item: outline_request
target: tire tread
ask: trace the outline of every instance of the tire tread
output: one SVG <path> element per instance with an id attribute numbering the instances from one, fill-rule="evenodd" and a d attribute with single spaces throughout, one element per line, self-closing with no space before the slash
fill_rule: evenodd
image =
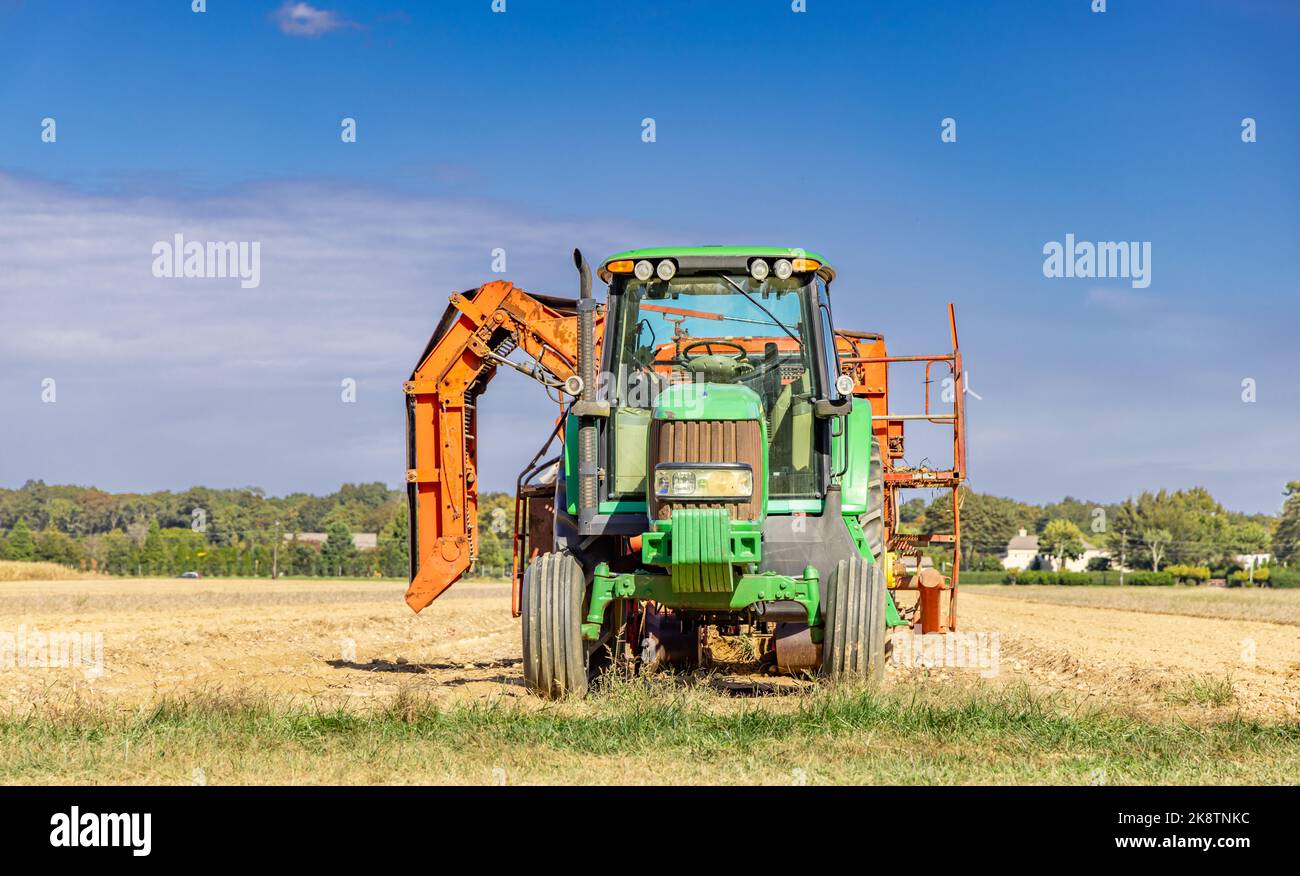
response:
<path id="1" fill-rule="evenodd" d="M 823 673 L 833 679 L 857 679 L 876 684 L 883 680 L 885 645 L 887 630 L 885 626 L 885 585 L 882 568 L 877 564 L 868 563 L 862 558 L 856 557 L 839 561 L 828 582 L 823 655 Z"/>
<path id="2" fill-rule="evenodd" d="M 586 650 L 581 631 L 581 612 L 586 586 L 582 568 L 573 557 L 564 553 L 546 553 L 535 558 L 525 572 L 523 586 L 523 642 L 525 683 L 529 690 L 546 699 L 557 699 L 567 696 L 581 696 L 587 690 Z"/>

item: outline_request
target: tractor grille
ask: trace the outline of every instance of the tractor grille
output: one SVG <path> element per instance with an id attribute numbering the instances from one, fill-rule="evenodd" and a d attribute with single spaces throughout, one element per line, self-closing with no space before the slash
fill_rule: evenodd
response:
<path id="1" fill-rule="evenodd" d="M 758 420 L 673 420 L 665 419 L 652 422 L 650 437 L 650 476 L 653 480 L 654 465 L 667 462 L 709 463 L 718 462 L 749 464 L 753 472 L 754 494 L 749 501 L 734 503 L 661 500 L 652 494 L 650 512 L 653 519 L 670 519 L 674 508 L 725 508 L 733 519 L 753 520 L 760 516 L 764 477 L 760 426 Z"/>

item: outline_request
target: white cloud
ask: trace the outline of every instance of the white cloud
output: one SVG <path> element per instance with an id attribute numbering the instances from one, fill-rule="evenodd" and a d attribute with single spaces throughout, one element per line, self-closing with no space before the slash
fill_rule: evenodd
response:
<path id="1" fill-rule="evenodd" d="M 280 30 L 284 33 L 292 36 L 317 37 L 330 32 L 342 29 L 359 29 L 360 25 L 343 17 L 337 12 L 315 8 L 308 3 L 287 1 L 273 13 L 273 18 Z"/>
<path id="2" fill-rule="evenodd" d="M 0 252 L 4 266 L 0 273 L 0 421 L 0 484 L 15 485 L 30 477 L 135 489 L 256 483 L 272 490 L 328 490 L 349 479 L 400 481 L 404 462 L 401 388 L 453 291 L 504 278 L 542 294 L 573 295 L 577 285 L 569 254 L 579 244 L 595 259 L 655 235 L 609 219 L 555 220 L 488 202 L 405 196 L 362 187 L 295 182 L 266 183 L 199 198 L 92 195 L 0 174 Z M 191 241 L 261 241 L 262 283 L 257 289 L 242 289 L 237 279 L 157 279 L 151 274 L 152 245 L 179 233 Z M 483 454 L 496 462 L 488 488 L 504 488 L 535 449 L 533 438 L 505 425 L 513 416 L 548 430 L 554 409 L 544 396 L 503 376 L 485 404 Z M 508 251 L 508 274 L 491 274 L 491 251 L 498 246 Z M 40 380 L 58 380 L 57 404 L 40 403 Z M 357 404 L 340 402 L 340 380 L 357 380 Z"/>

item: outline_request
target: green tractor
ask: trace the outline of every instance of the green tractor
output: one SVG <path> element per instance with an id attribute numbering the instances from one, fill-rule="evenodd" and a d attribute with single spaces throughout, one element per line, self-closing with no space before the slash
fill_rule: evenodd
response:
<path id="1" fill-rule="evenodd" d="M 835 330 L 829 294 L 835 271 L 816 253 L 784 248 L 695 247 L 632 250 L 607 257 L 595 272 L 609 287 L 603 307 L 592 297 L 590 268 L 575 251 L 581 291 L 578 300 L 533 296 L 503 282 L 456 296 L 408 384 L 409 488 L 412 511 L 412 608 L 422 608 L 469 567 L 476 553 L 475 402 L 496 368 L 505 363 L 540 381 L 564 403 L 554 432 L 519 478 L 515 525 L 515 613 L 522 616 L 523 666 L 528 689 L 547 699 L 580 694 L 610 665 L 691 670 L 707 658 L 711 636 L 745 634 L 764 671 L 878 682 L 883 678 L 889 630 L 928 615 L 928 628 L 941 621 L 924 592 L 905 620 L 893 596 L 899 588 L 949 592 L 949 626 L 955 625 L 956 532 L 951 576 L 894 575 L 891 550 L 916 548 L 915 535 L 895 539 L 898 488 L 923 486 L 957 488 L 963 461 L 959 352 L 937 357 L 909 357 L 946 363 L 958 390 L 951 414 L 931 413 L 927 395 L 925 419 L 954 427 L 954 467 L 945 471 L 891 470 L 888 462 L 902 458 L 902 416 L 888 413 L 885 345 L 880 335 Z M 536 361 L 524 365 L 507 357 L 519 348 Z"/>

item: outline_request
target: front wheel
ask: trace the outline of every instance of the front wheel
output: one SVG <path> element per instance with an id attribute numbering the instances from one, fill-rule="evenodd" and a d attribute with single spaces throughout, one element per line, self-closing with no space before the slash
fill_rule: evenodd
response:
<path id="1" fill-rule="evenodd" d="M 827 602 L 824 619 L 823 675 L 834 680 L 861 680 L 874 685 L 884 681 L 886 631 L 886 587 L 882 564 L 868 563 L 863 558 L 855 557 L 840 561 L 827 582 Z"/>
<path id="2" fill-rule="evenodd" d="M 880 443 L 873 434 L 869 459 L 868 493 L 867 512 L 859 519 L 863 532 L 875 563 L 884 564 L 885 543 L 883 466 Z"/>
<path id="3" fill-rule="evenodd" d="M 586 589 L 585 577 L 579 562 L 567 553 L 546 553 L 535 558 L 526 569 L 522 584 L 522 627 L 524 672 L 526 685 L 531 692 L 545 699 L 557 699 L 567 696 L 581 696 L 586 693 L 589 681 L 588 655 L 581 628 Z"/>

